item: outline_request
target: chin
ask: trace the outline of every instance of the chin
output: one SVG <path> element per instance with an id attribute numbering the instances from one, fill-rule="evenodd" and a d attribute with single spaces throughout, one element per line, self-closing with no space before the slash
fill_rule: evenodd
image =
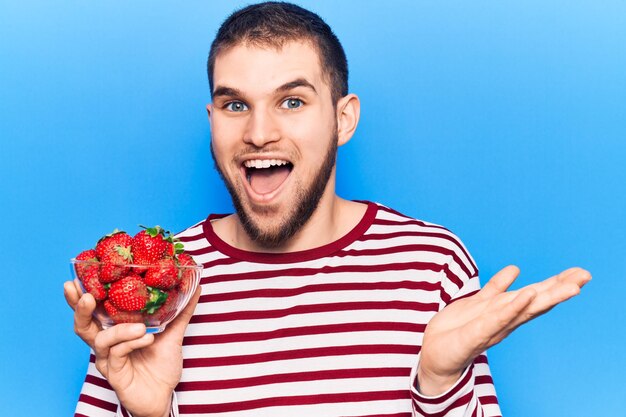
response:
<path id="1" fill-rule="evenodd" d="M 248 211 L 238 212 L 241 223 L 249 238 L 256 243 L 264 247 L 271 248 L 276 248 L 283 245 L 299 230 L 302 225 L 298 222 L 294 220 L 296 210 L 292 207 L 281 210 L 279 204 L 261 208 L 261 214 L 257 211 L 252 212 Z"/>

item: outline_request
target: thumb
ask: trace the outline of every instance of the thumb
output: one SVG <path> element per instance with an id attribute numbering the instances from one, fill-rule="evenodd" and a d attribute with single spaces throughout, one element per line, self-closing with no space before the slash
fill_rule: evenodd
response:
<path id="1" fill-rule="evenodd" d="M 516 279 L 520 272 L 519 268 L 513 265 L 509 265 L 495 274 L 479 292 L 483 298 L 490 298 L 506 291 Z"/>
<path id="2" fill-rule="evenodd" d="M 92 315 L 96 307 L 96 302 L 92 294 L 86 293 L 76 303 L 74 315 L 74 331 L 79 337 L 93 349 L 95 338 L 99 331 L 101 330 L 99 325 L 94 320 Z"/>

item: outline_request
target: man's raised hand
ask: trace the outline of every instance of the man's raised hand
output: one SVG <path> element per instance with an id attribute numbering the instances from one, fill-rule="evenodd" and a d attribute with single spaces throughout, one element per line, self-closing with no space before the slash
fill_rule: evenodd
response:
<path id="1" fill-rule="evenodd" d="M 466 367 L 480 354 L 490 347 L 500 342 L 519 326 L 540 315 L 545 313 L 558 304 L 578 294 L 580 290 L 591 278 L 589 272 L 580 268 L 571 268 L 545 280 L 514 291 L 507 291 L 519 274 L 519 269 L 514 266 L 508 266 L 500 271 L 478 292 L 473 296 L 457 300 L 435 315 L 428 325 L 424 334 L 418 376 L 418 381 L 421 393 L 427 395 L 438 395 L 452 386 Z"/>

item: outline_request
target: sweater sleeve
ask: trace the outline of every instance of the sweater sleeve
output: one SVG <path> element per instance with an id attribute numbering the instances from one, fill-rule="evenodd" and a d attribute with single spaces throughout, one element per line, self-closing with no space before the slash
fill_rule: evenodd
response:
<path id="1" fill-rule="evenodd" d="M 501 413 L 485 352 L 476 358 L 471 365 L 467 367 L 455 384 L 445 392 L 437 396 L 426 396 L 420 393 L 417 381 L 417 371 L 419 364 L 419 357 L 411 375 L 411 395 L 413 406 L 413 415 L 423 417 L 500 417 Z M 478 272 L 473 260 L 457 236 L 451 235 L 452 244 L 449 260 L 442 270 L 441 293 L 440 309 L 459 299 L 473 295 L 480 289 Z"/>
<path id="2" fill-rule="evenodd" d="M 116 417 L 118 409 L 119 403 L 116 393 L 111 387 L 108 382 L 95 367 L 95 357 L 92 351 L 90 358 L 86 376 L 83 384 L 74 415 L 76 417 Z"/>
<path id="3" fill-rule="evenodd" d="M 172 395 L 172 399 L 171 408 L 169 413 L 169 417 L 179 417 L 178 410 L 177 398 L 174 391 Z M 129 412 L 120 404 L 118 407 L 116 417 L 133 417 L 131 413 Z"/>
<path id="4" fill-rule="evenodd" d="M 414 368 L 411 377 L 412 384 L 411 391 L 414 412 L 414 416 L 427 417 L 500 417 L 501 415 L 487 361 L 486 354 L 481 354 L 474 361 L 463 373 L 455 384 L 445 392 L 437 396 L 426 396 L 420 393 L 417 384 L 416 370 L 419 365 Z"/>

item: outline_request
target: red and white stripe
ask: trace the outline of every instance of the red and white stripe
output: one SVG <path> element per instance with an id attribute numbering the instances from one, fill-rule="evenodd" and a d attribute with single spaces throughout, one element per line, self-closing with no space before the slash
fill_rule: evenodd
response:
<path id="1" fill-rule="evenodd" d="M 177 235 L 196 261 L 203 264 L 202 295 L 186 333 L 183 349 L 183 374 L 175 393 L 177 408 L 172 414 L 181 416 L 260 417 L 324 416 L 384 417 L 434 416 L 499 416 L 500 412 L 486 358 L 482 354 L 448 392 L 435 398 L 423 397 L 414 387 L 414 376 L 425 326 L 435 313 L 452 300 L 476 292 L 479 287 L 477 270 L 471 257 L 456 236 L 443 227 L 415 220 L 380 205 L 369 203 L 367 213 L 357 227 L 339 241 L 313 250 L 284 254 L 261 254 L 245 252 L 229 246 L 214 234 L 210 222 L 220 216 L 212 216 Z M 75 415 L 97 417 L 121 415 L 115 394 L 94 367 L 93 356 Z"/>

